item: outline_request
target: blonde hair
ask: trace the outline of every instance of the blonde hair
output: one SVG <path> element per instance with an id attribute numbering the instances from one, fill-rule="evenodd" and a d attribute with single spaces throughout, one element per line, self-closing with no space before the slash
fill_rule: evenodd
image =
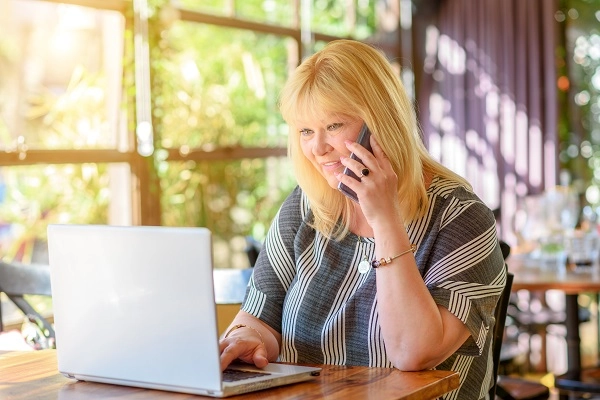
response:
<path id="1" fill-rule="evenodd" d="M 427 201 L 424 172 L 456 180 L 471 188 L 467 181 L 433 159 L 429 154 L 422 141 L 413 106 L 397 76 L 383 53 L 369 45 L 351 40 L 337 40 L 329 43 L 325 48 L 303 61 L 290 77 L 282 90 L 279 105 L 282 116 L 290 127 L 288 151 L 298 183 L 307 197 L 314 216 L 313 227 L 329 238 L 340 240 L 348 234 L 353 214 L 352 202 L 337 190 L 330 187 L 327 182 L 304 155 L 301 149 L 299 132 L 294 127 L 299 119 L 322 118 L 328 114 L 359 116 L 367 125 L 389 159 L 398 179 L 398 193 L 406 224 L 423 214 Z"/>

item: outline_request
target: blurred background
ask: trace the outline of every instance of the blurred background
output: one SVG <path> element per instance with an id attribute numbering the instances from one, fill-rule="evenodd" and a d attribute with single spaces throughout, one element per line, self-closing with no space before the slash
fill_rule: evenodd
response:
<path id="1" fill-rule="evenodd" d="M 600 192 L 600 0 L 273 0 L 0 0 L 0 259 L 11 262 L 47 264 L 46 228 L 49 223 L 86 223 L 132 225 L 204 226 L 213 230 L 216 268 L 248 268 L 247 237 L 262 240 L 281 202 L 296 184 L 286 157 L 287 127 L 277 111 L 277 96 L 288 75 L 303 59 L 336 38 L 349 38 L 375 44 L 387 54 L 415 103 L 427 147 L 437 159 L 472 182 L 477 194 L 496 212 L 500 236 L 518 253 L 536 235 L 531 216 L 540 208 L 528 200 L 559 188 L 573 200 L 560 225 L 572 229 L 597 220 Z"/>

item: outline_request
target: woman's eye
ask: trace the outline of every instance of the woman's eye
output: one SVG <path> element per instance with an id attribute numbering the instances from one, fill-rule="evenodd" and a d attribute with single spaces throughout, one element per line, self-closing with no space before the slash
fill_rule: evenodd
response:
<path id="1" fill-rule="evenodd" d="M 334 131 L 340 128 L 344 124 L 340 123 L 335 123 L 328 125 L 327 128 L 328 131 Z"/>
<path id="2" fill-rule="evenodd" d="M 312 130 L 308 129 L 300 129 L 299 132 L 301 136 L 308 136 L 312 134 Z"/>

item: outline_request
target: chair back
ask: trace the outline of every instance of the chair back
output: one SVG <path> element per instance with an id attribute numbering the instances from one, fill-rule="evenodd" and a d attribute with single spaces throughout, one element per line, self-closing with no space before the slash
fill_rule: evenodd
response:
<path id="1" fill-rule="evenodd" d="M 38 295 L 51 296 L 50 267 L 47 265 L 29 265 L 0 262 L 0 292 L 4 292 L 11 301 L 27 316 L 32 316 L 37 320 L 42 323 L 47 332 L 50 337 L 54 338 L 54 331 L 50 322 L 37 312 L 24 297 L 26 295 Z M 0 331 L 3 331 L 2 316 L 0 312 Z"/>
<path id="2" fill-rule="evenodd" d="M 250 268 L 254 267 L 259 254 L 263 246 L 261 242 L 251 236 L 246 236 L 246 246 L 245 251 L 248 258 Z"/>
<path id="3" fill-rule="evenodd" d="M 498 377 L 498 372 L 500 361 L 500 357 L 504 332 L 509 301 L 514 275 L 511 273 L 507 272 L 506 284 L 497 303 L 494 314 L 495 319 L 495 323 L 493 331 L 492 343 L 493 365 L 493 385 L 490 389 L 489 393 L 490 395 L 490 399 L 494 399 L 496 394 L 496 388 Z"/>

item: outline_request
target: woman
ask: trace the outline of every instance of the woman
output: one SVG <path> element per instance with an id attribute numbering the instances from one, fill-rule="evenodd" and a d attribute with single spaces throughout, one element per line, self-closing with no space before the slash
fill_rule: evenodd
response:
<path id="1" fill-rule="evenodd" d="M 283 204 L 270 229 L 254 269 L 243 306 L 221 342 L 222 368 L 237 358 L 263 368 L 269 361 L 378 366 L 410 371 L 435 368 L 460 371 L 462 385 L 446 398 L 473 399 L 485 398 L 492 381 L 491 341 L 494 309 L 506 279 L 502 254 L 499 248 L 493 214 L 472 191 L 469 183 L 431 158 L 423 144 L 411 103 L 387 59 L 371 46 L 354 41 L 334 41 L 302 63 L 286 83 L 280 99 L 280 111 L 290 127 L 289 152 L 299 185 Z M 370 141 L 373 153 L 355 142 L 364 123 L 373 131 Z M 358 202 L 351 201 L 337 189 L 340 181 L 357 193 Z M 346 167 L 362 178 L 358 181 L 342 172 Z M 362 162 L 349 158 L 353 151 Z"/>

